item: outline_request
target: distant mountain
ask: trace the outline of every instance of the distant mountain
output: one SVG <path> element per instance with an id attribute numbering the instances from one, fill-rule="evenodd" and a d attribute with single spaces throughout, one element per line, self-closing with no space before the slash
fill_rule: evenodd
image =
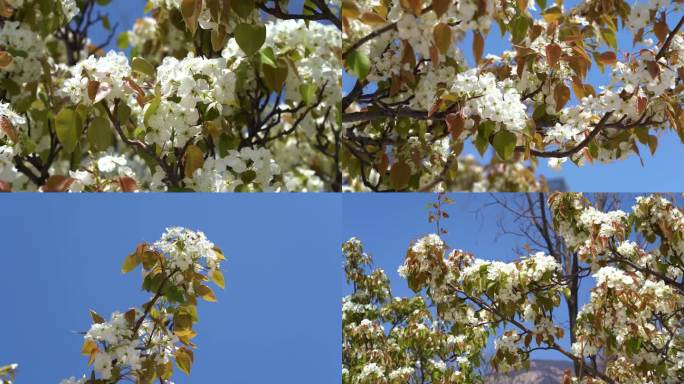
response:
<path id="1" fill-rule="evenodd" d="M 522 370 L 518 372 L 513 372 L 506 375 L 502 374 L 493 374 L 485 379 L 485 384 L 561 384 L 564 372 L 567 368 L 572 369 L 572 362 L 551 360 L 532 360 L 529 371 Z"/>

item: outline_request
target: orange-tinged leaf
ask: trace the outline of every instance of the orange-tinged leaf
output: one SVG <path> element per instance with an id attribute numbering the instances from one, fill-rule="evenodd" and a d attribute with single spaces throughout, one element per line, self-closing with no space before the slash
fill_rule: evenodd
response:
<path id="1" fill-rule="evenodd" d="M 0 116 L 0 131 L 1 131 L 15 143 L 18 141 L 18 136 L 14 127 L 10 120 L 5 116 Z"/>
<path id="2" fill-rule="evenodd" d="M 131 177 L 125 176 L 124 176 L 116 178 L 122 192 L 134 192 L 138 191 L 138 186 L 136 180 Z"/>
<path id="3" fill-rule="evenodd" d="M 208 287 L 204 285 L 199 285 L 196 290 L 196 293 L 205 300 L 211 302 L 215 302 L 218 300 L 217 299 L 213 291 Z"/>
<path id="4" fill-rule="evenodd" d="M 379 15 L 373 12 L 366 12 L 360 15 L 360 21 L 367 25 L 374 26 L 383 25 L 387 23 L 386 19 Z"/>
<path id="5" fill-rule="evenodd" d="M 93 352 L 98 350 L 98 347 L 95 341 L 91 340 L 86 340 L 83 345 L 81 350 L 81 354 L 87 356 L 91 355 Z"/>
<path id="6" fill-rule="evenodd" d="M 13 60 L 13 58 L 11 54 L 5 51 L 0 51 L 0 69 L 3 69 L 8 67 L 12 64 Z"/>
<path id="7" fill-rule="evenodd" d="M 201 169 L 204 164 L 204 154 L 202 150 L 198 146 L 194 145 L 189 145 L 186 151 L 185 158 L 185 169 L 184 169 L 186 177 L 192 177 L 197 169 Z"/>
<path id="8" fill-rule="evenodd" d="M 452 40 L 452 29 L 448 24 L 444 23 L 439 23 L 434 27 L 433 32 L 433 37 L 436 47 L 444 54 L 446 54 L 451 46 Z"/>
<path id="9" fill-rule="evenodd" d="M 617 58 L 615 52 L 609 51 L 601 53 L 598 57 L 599 61 L 602 64 L 608 65 L 612 65 L 616 63 L 617 62 Z"/>
<path id="10" fill-rule="evenodd" d="M 554 98 L 556 105 L 556 111 L 560 111 L 565 105 L 568 101 L 570 97 L 570 91 L 568 87 L 563 83 L 559 83 L 554 89 Z"/>
<path id="11" fill-rule="evenodd" d="M 484 50 L 484 38 L 480 32 L 479 31 L 475 31 L 473 37 L 473 54 L 477 64 L 481 62 Z"/>
<path id="12" fill-rule="evenodd" d="M 453 1 L 454 0 L 433 0 L 432 3 L 432 10 L 434 11 L 438 18 L 440 17 L 447 12 L 449 7 Z"/>

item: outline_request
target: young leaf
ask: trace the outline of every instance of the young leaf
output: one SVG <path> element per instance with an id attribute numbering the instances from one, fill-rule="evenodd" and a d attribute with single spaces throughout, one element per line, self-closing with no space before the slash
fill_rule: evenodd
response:
<path id="1" fill-rule="evenodd" d="M 213 281 L 222 289 L 226 288 L 225 287 L 225 280 L 223 275 L 221 271 L 217 269 L 212 272 L 211 276 L 212 280 Z"/>
<path id="2" fill-rule="evenodd" d="M 502 130 L 494 135 L 492 144 L 497 154 L 504 160 L 509 160 L 512 156 L 514 152 L 516 145 L 516 141 L 517 139 L 515 134 L 509 131 Z"/>
<path id="3" fill-rule="evenodd" d="M 247 56 L 251 56 L 259 50 L 265 42 L 266 36 L 266 26 L 262 24 L 253 25 L 255 24 L 242 23 L 237 26 L 234 32 L 236 41 L 240 47 Z"/>
<path id="4" fill-rule="evenodd" d="M 353 74 L 361 80 L 365 79 L 368 74 L 370 70 L 370 61 L 367 56 L 363 53 L 357 50 L 350 52 L 347 57 L 346 62 L 347 67 L 351 70 Z"/>
<path id="5" fill-rule="evenodd" d="M 411 175 L 411 168 L 403 161 L 399 161 L 393 165 L 390 171 L 390 180 L 393 188 L 398 191 L 404 189 L 408 185 Z"/>
<path id="6" fill-rule="evenodd" d="M 68 108 L 63 108 L 55 118 L 55 126 L 57 137 L 65 152 L 69 154 L 73 152 L 77 146 L 81 132 L 82 125 L 81 118 L 75 110 Z"/>
<path id="7" fill-rule="evenodd" d="M 109 120 L 100 116 L 96 116 L 93 120 L 87 130 L 87 139 L 92 148 L 98 151 L 103 151 L 107 149 L 112 145 L 113 139 L 112 132 Z"/>
<path id="8" fill-rule="evenodd" d="M 134 57 L 132 61 L 132 69 L 137 72 L 147 75 L 154 78 L 155 72 L 155 67 L 145 59 L 141 57 Z"/>

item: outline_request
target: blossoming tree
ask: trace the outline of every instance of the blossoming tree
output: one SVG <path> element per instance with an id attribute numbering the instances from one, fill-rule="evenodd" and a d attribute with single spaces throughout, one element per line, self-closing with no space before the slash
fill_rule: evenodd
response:
<path id="1" fill-rule="evenodd" d="M 126 382 L 145 383 L 170 383 L 174 372 L 174 362 L 177 369 L 189 375 L 194 360 L 192 339 L 197 335 L 192 326 L 198 321 L 197 301 L 201 298 L 210 302 L 216 301 L 215 293 L 205 284 L 210 280 L 223 289 L 225 282 L 219 266 L 225 258 L 220 249 L 207 239 L 203 233 L 180 228 L 168 228 L 159 241 L 150 244 L 144 243 L 139 245 L 134 252 L 127 256 L 122 267 L 122 272 L 129 273 L 141 265 L 143 278 L 142 289 L 152 295 L 148 301 L 139 307 L 132 308 L 124 312 L 114 312 L 108 320 L 91 310 L 92 326 L 85 334 L 82 350 L 92 368 L 90 375 L 79 379 L 72 377 L 61 382 L 63 384 L 100 384 Z"/>
<path id="2" fill-rule="evenodd" d="M 684 216 L 681 208 L 659 195 L 638 197 L 630 214 L 619 210 L 600 211 L 582 194 L 552 194 L 548 200 L 553 226 L 568 248 L 578 256 L 579 268 L 567 272 L 554 255 L 536 252 L 512 262 L 487 261 L 461 250 L 448 248 L 439 234 L 428 235 L 412 243 L 399 270 L 417 296 L 392 299 L 387 278 L 381 269 L 371 270 L 372 258 L 365 253 L 359 240 L 351 239 L 343 245 L 347 278 L 354 290 L 343 301 L 343 383 L 468 383 L 482 380 L 476 368 L 483 362 L 500 371 L 525 369 L 537 350 L 553 350 L 577 364 L 576 374 L 566 371 L 563 383 L 675 383 L 684 380 Z M 579 287 L 568 284 L 574 277 L 591 286 L 591 293 L 574 319 L 574 328 L 569 330 L 557 308 Z M 564 338 L 567 331 L 574 332 L 573 343 L 566 347 Z M 492 345 L 494 353 L 486 359 L 484 351 Z M 434 218 L 444 217 L 440 205 Z"/>
<path id="3" fill-rule="evenodd" d="M 15 373 L 19 365 L 15 364 L 11 364 L 9 365 L 0 367 L 0 384 L 12 384 L 14 381 L 15 377 Z"/>
<path id="4" fill-rule="evenodd" d="M 507 191 L 544 189 L 544 181 L 530 182 L 539 159 L 547 159 L 553 168 L 569 161 L 579 166 L 594 162 L 609 162 L 640 154 L 642 144 L 655 153 L 660 135 L 674 130 L 684 142 L 684 114 L 682 104 L 684 61 L 684 40 L 681 1 L 653 0 L 630 2 L 623 0 L 581 1 L 566 9 L 561 1 L 534 0 L 462 0 L 342 0 L 344 66 L 356 84 L 342 99 L 343 142 L 350 162 L 349 177 L 364 190 L 490 190 Z M 486 54 L 485 37 L 495 26 L 510 43 L 500 56 Z M 461 156 L 465 142 L 471 142 L 483 156 L 492 147 L 494 153 L 490 164 L 479 165 L 471 156 Z M 611 74 L 606 84 L 591 84 L 587 77 L 593 67 Z M 633 46 L 619 45 L 617 35 L 632 35 Z M 472 48 L 459 44 L 468 35 L 472 42 Z M 473 63 L 464 59 L 464 50 L 472 51 Z M 462 172 L 484 175 L 476 178 L 462 178 Z"/>
<path id="5" fill-rule="evenodd" d="M 107 15 L 101 12 L 112 0 L 0 0 L 0 190 L 85 191 L 244 191 L 342 189 L 338 125 L 341 75 L 339 6 L 332 0 L 307 0 L 292 6 L 281 0 L 150 0 L 145 7 L 145 16 L 117 38 L 118 47 L 131 53 L 103 50 L 116 35 Z M 89 31 L 98 26 L 111 31 L 106 41 L 91 41 Z"/>

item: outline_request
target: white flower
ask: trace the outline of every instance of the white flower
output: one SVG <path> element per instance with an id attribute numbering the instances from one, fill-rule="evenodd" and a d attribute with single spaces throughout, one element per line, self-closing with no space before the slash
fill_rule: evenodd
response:
<path id="1" fill-rule="evenodd" d="M 99 171 L 107 173 L 114 171 L 117 167 L 126 165 L 127 161 L 125 157 L 121 156 L 110 155 L 106 155 L 97 160 L 97 167 Z"/>

